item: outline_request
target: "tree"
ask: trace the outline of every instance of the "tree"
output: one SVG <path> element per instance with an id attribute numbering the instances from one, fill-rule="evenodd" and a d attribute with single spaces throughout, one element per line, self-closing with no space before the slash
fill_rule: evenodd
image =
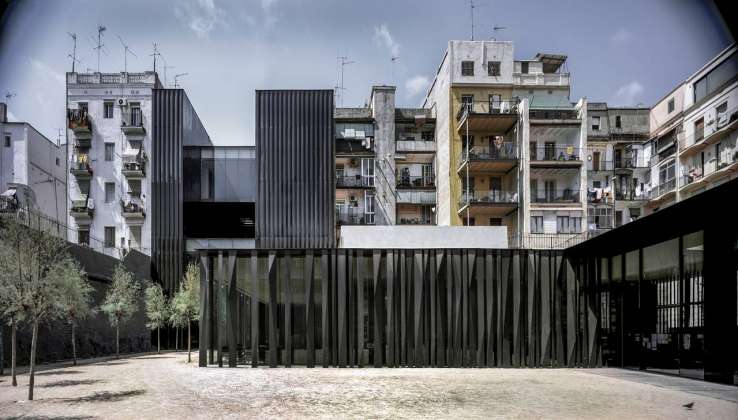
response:
<path id="1" fill-rule="evenodd" d="M 100 308 L 108 316 L 110 324 L 116 329 L 116 358 L 119 358 L 120 351 L 119 340 L 120 326 L 126 322 L 137 310 L 137 301 L 139 290 L 138 284 L 134 281 L 133 276 L 121 263 L 116 266 L 112 278 L 112 283 Z"/>
<path id="2" fill-rule="evenodd" d="M 68 276 L 79 276 L 79 270 L 75 269 L 76 265 L 67 252 L 66 244 L 63 240 L 33 229 L 25 229 L 25 233 L 17 243 L 17 254 L 13 255 L 19 268 L 19 280 L 11 283 L 10 288 L 15 290 L 7 294 L 12 298 L 19 300 L 27 323 L 31 325 L 32 331 L 31 350 L 29 368 L 29 384 L 28 399 L 33 400 L 35 373 L 35 360 L 38 341 L 38 330 L 41 323 L 59 316 L 59 309 L 57 302 L 60 292 L 61 286 Z"/>
<path id="3" fill-rule="evenodd" d="M 169 320 L 169 310 L 166 298 L 160 285 L 153 283 L 145 289 L 145 302 L 146 314 L 149 320 L 147 327 L 152 330 L 157 329 L 157 353 L 159 353 L 161 348 L 161 339 L 160 332 L 161 328 L 165 326 Z"/>
<path id="4" fill-rule="evenodd" d="M 187 267 L 179 290 L 172 299 L 172 317 L 176 317 L 178 321 L 180 321 L 187 326 L 188 341 L 187 345 L 188 355 L 188 363 L 191 363 L 191 321 L 199 319 L 200 283 L 200 273 L 199 268 L 195 263 L 190 263 Z"/>
<path id="5" fill-rule="evenodd" d="M 178 350 L 179 348 L 179 330 L 187 325 L 189 321 L 185 315 L 181 311 L 177 311 L 176 308 L 177 303 L 175 297 L 176 299 L 176 294 L 170 299 L 169 306 L 169 324 L 174 328 L 176 332 L 175 339 L 175 349 Z"/>
<path id="6" fill-rule="evenodd" d="M 95 308 L 91 305 L 93 288 L 90 284 L 84 271 L 76 262 L 71 263 L 65 267 L 69 271 L 63 276 L 58 300 L 57 304 L 62 315 L 71 326 L 71 336 L 73 359 L 73 365 L 77 365 L 76 340 L 75 332 L 78 322 L 87 318 L 96 312 Z"/>
<path id="7" fill-rule="evenodd" d="M 8 221 L 0 233 L 0 266 L 7 268 L 0 271 L 0 317 L 4 318 L 11 329 L 11 380 L 12 386 L 17 386 L 17 374 L 16 370 L 17 356 L 17 331 L 24 318 L 22 289 L 23 275 L 25 269 L 23 248 L 27 244 L 24 240 L 27 230 L 19 224 Z"/>

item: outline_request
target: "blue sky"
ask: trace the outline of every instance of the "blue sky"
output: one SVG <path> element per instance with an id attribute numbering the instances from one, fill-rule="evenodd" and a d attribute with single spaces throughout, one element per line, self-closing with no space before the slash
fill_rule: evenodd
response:
<path id="1" fill-rule="evenodd" d="M 98 67 L 96 55 L 92 47 L 98 23 L 106 26 L 101 72 L 122 72 L 124 51 L 117 36 L 121 36 L 138 58 L 129 56 L 128 71 L 152 70 L 152 43 L 156 41 L 167 65 L 167 83 L 173 84 L 174 73 L 189 73 L 180 79 L 215 144 L 253 144 L 254 90 L 274 88 L 334 88 L 339 78 L 338 55 L 347 56 L 355 63 L 345 66 L 344 106 L 363 106 L 373 84 L 397 84 L 399 105 L 419 106 L 428 83 L 433 77 L 449 40 L 470 38 L 470 14 L 467 0 L 363 0 L 130 0 L 124 1 L 64 0 L 26 0 L 14 3 L 3 18 L 0 34 L 0 94 L 16 93 L 10 100 L 11 119 L 30 122 L 53 140 L 65 122 L 64 72 L 71 70 L 69 31 L 78 33 L 78 56 L 82 61 L 82 69 Z M 733 41 L 708 3 L 695 0 L 588 0 L 526 1 L 476 0 L 476 39 L 514 40 L 516 58 L 530 58 L 538 52 L 568 54 L 568 69 L 572 74 L 572 99 L 585 96 L 590 100 L 623 105 L 651 105 Z M 493 34 L 494 25 L 507 28 Z M 400 56 L 393 68 L 390 57 Z M 165 77 L 159 60 L 160 79 Z"/>

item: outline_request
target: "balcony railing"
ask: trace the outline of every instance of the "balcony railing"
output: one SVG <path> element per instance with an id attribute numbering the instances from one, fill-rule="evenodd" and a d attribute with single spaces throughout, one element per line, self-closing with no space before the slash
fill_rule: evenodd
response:
<path id="1" fill-rule="evenodd" d="M 570 84 L 570 73 L 540 73 L 536 74 L 522 73 L 513 73 L 513 82 L 515 85 L 538 86 L 566 86 Z"/>
<path id="2" fill-rule="evenodd" d="M 459 203 L 459 207 L 462 207 L 468 204 L 472 205 L 475 204 L 517 204 L 519 200 L 517 191 L 501 190 L 490 190 L 488 191 L 471 191 L 468 193 L 464 191 L 460 194 Z"/>
<path id="3" fill-rule="evenodd" d="M 436 196 L 435 191 L 404 190 L 397 191 L 397 196 L 396 200 L 397 204 L 414 204 L 423 205 L 421 204 L 431 205 L 436 203 Z"/>
<path id="4" fill-rule="evenodd" d="M 145 218 L 145 211 L 143 203 L 139 200 L 135 199 L 132 199 L 127 201 L 121 200 L 121 210 L 124 218 L 129 220 L 134 219 L 141 219 Z"/>
<path id="5" fill-rule="evenodd" d="M 646 168 L 650 167 L 650 161 L 641 156 L 634 158 L 628 157 L 615 160 L 614 165 L 615 169 L 627 169 Z"/>
<path id="6" fill-rule="evenodd" d="M 424 219 L 419 216 L 417 217 L 401 217 L 398 222 L 399 225 L 436 225 L 431 219 Z"/>
<path id="7" fill-rule="evenodd" d="M 612 171 L 614 168 L 614 161 L 608 161 L 600 159 L 599 161 L 593 160 L 587 162 L 587 171 L 597 172 Z"/>
<path id="8" fill-rule="evenodd" d="M 578 187 L 573 187 L 575 188 L 556 190 L 543 190 L 531 191 L 531 203 L 549 203 L 554 204 L 580 203 L 580 192 Z"/>
<path id="9" fill-rule="evenodd" d="M 356 174 L 358 175 L 344 176 L 336 176 L 336 187 L 347 188 L 374 188 L 374 177 L 364 176 Z"/>
<path id="10" fill-rule="evenodd" d="M 516 115 L 519 104 L 519 99 L 510 99 L 512 100 L 486 101 L 482 101 L 462 102 L 461 106 L 456 117 L 458 121 L 462 120 L 467 114 L 472 115 L 476 114 L 479 115 Z"/>
<path id="11" fill-rule="evenodd" d="M 651 189 L 649 193 L 649 199 L 655 199 L 661 196 L 670 192 L 674 191 L 676 187 L 676 178 L 674 178 L 661 183 L 657 186 Z"/>
<path id="12" fill-rule="evenodd" d="M 429 140 L 412 140 L 405 139 L 401 140 L 396 140 L 396 150 L 398 153 L 409 152 L 421 152 L 419 153 L 428 152 L 435 152 L 436 148 L 436 144 L 435 141 Z"/>
<path id="13" fill-rule="evenodd" d="M 518 150 L 517 145 L 511 142 L 504 142 L 500 147 L 494 146 L 475 146 L 469 149 L 468 158 L 465 149 L 460 153 L 458 161 L 461 162 L 465 162 L 469 160 L 484 160 L 488 161 L 505 160 L 514 160 L 518 159 Z"/>
<path id="14" fill-rule="evenodd" d="M 70 208 L 70 215 L 77 219 L 85 219 L 93 217 L 94 213 L 94 201 L 90 198 L 72 200 Z"/>
<path id="15" fill-rule="evenodd" d="M 374 213 L 366 213 L 358 208 L 345 207 L 335 211 L 337 212 L 335 216 L 337 224 L 342 225 L 373 225 L 375 222 L 374 217 Z"/>
<path id="16" fill-rule="evenodd" d="M 68 128 L 73 130 L 74 134 L 90 134 L 92 129 L 90 120 L 89 115 L 86 109 L 68 109 L 67 114 L 68 124 Z"/>
<path id="17" fill-rule="evenodd" d="M 397 177 L 397 181 L 396 188 L 413 189 L 415 188 L 420 189 L 435 188 L 435 177 L 431 175 L 425 176 L 419 176 L 399 175 Z"/>
<path id="18" fill-rule="evenodd" d="M 531 148 L 530 153 L 530 161 L 537 161 L 581 162 L 581 148 L 572 146 L 564 146 L 558 145 L 556 146 L 540 146 L 535 148 Z"/>
<path id="19" fill-rule="evenodd" d="M 524 233 L 513 235 L 508 238 L 508 248 L 537 249 L 564 249 L 577 244 L 597 235 L 603 231 L 588 231 L 590 232 L 574 233 Z"/>
<path id="20" fill-rule="evenodd" d="M 144 121 L 144 117 L 141 108 L 134 108 L 127 109 L 122 112 L 121 123 L 121 128 L 125 134 L 141 134 L 145 133 Z"/>
<path id="21" fill-rule="evenodd" d="M 577 110 L 571 109 L 531 109 L 529 112 L 529 118 L 532 120 L 579 120 L 579 118 Z"/>
<path id="22" fill-rule="evenodd" d="M 122 172 L 124 176 L 131 177 L 140 177 L 145 176 L 145 166 L 146 160 L 145 155 L 141 154 L 135 155 L 124 155 L 122 160 L 123 160 Z"/>
<path id="23" fill-rule="evenodd" d="M 93 173 L 92 167 L 89 163 L 89 157 L 86 155 L 81 155 L 76 157 L 71 161 L 69 166 L 71 174 L 78 177 L 90 177 Z"/>
<path id="24" fill-rule="evenodd" d="M 615 200 L 630 201 L 646 200 L 649 198 L 645 191 L 634 188 L 628 188 L 624 189 L 616 188 L 615 191 Z"/>

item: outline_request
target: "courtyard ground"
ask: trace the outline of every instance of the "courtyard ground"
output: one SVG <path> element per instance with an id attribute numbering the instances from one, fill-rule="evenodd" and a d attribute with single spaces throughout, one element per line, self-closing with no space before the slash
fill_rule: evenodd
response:
<path id="1" fill-rule="evenodd" d="M 109 419 L 169 418 L 293 418 L 297 417 L 370 418 L 625 418 L 707 418 L 713 420 L 738 418 L 738 388 L 657 375 L 611 369 L 413 369 L 257 368 L 198 368 L 195 357 L 192 364 L 185 364 L 186 354 L 181 352 L 143 355 L 116 360 L 95 361 L 73 367 L 45 369 L 36 375 L 35 401 L 26 401 L 28 375 L 19 376 L 19 387 L 11 387 L 9 376 L 0 376 L 0 418 Z M 691 410 L 683 406 L 693 402 Z"/>

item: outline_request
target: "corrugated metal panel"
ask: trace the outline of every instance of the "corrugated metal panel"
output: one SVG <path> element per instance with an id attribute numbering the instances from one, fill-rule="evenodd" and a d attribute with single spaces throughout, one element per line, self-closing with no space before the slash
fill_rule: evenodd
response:
<path id="1" fill-rule="evenodd" d="M 256 214 L 257 247 L 280 248 L 326 248 L 335 246 L 334 219 L 335 184 L 334 173 L 334 133 L 333 114 L 334 106 L 332 90 L 268 90 L 256 92 L 256 147 L 258 182 Z"/>

